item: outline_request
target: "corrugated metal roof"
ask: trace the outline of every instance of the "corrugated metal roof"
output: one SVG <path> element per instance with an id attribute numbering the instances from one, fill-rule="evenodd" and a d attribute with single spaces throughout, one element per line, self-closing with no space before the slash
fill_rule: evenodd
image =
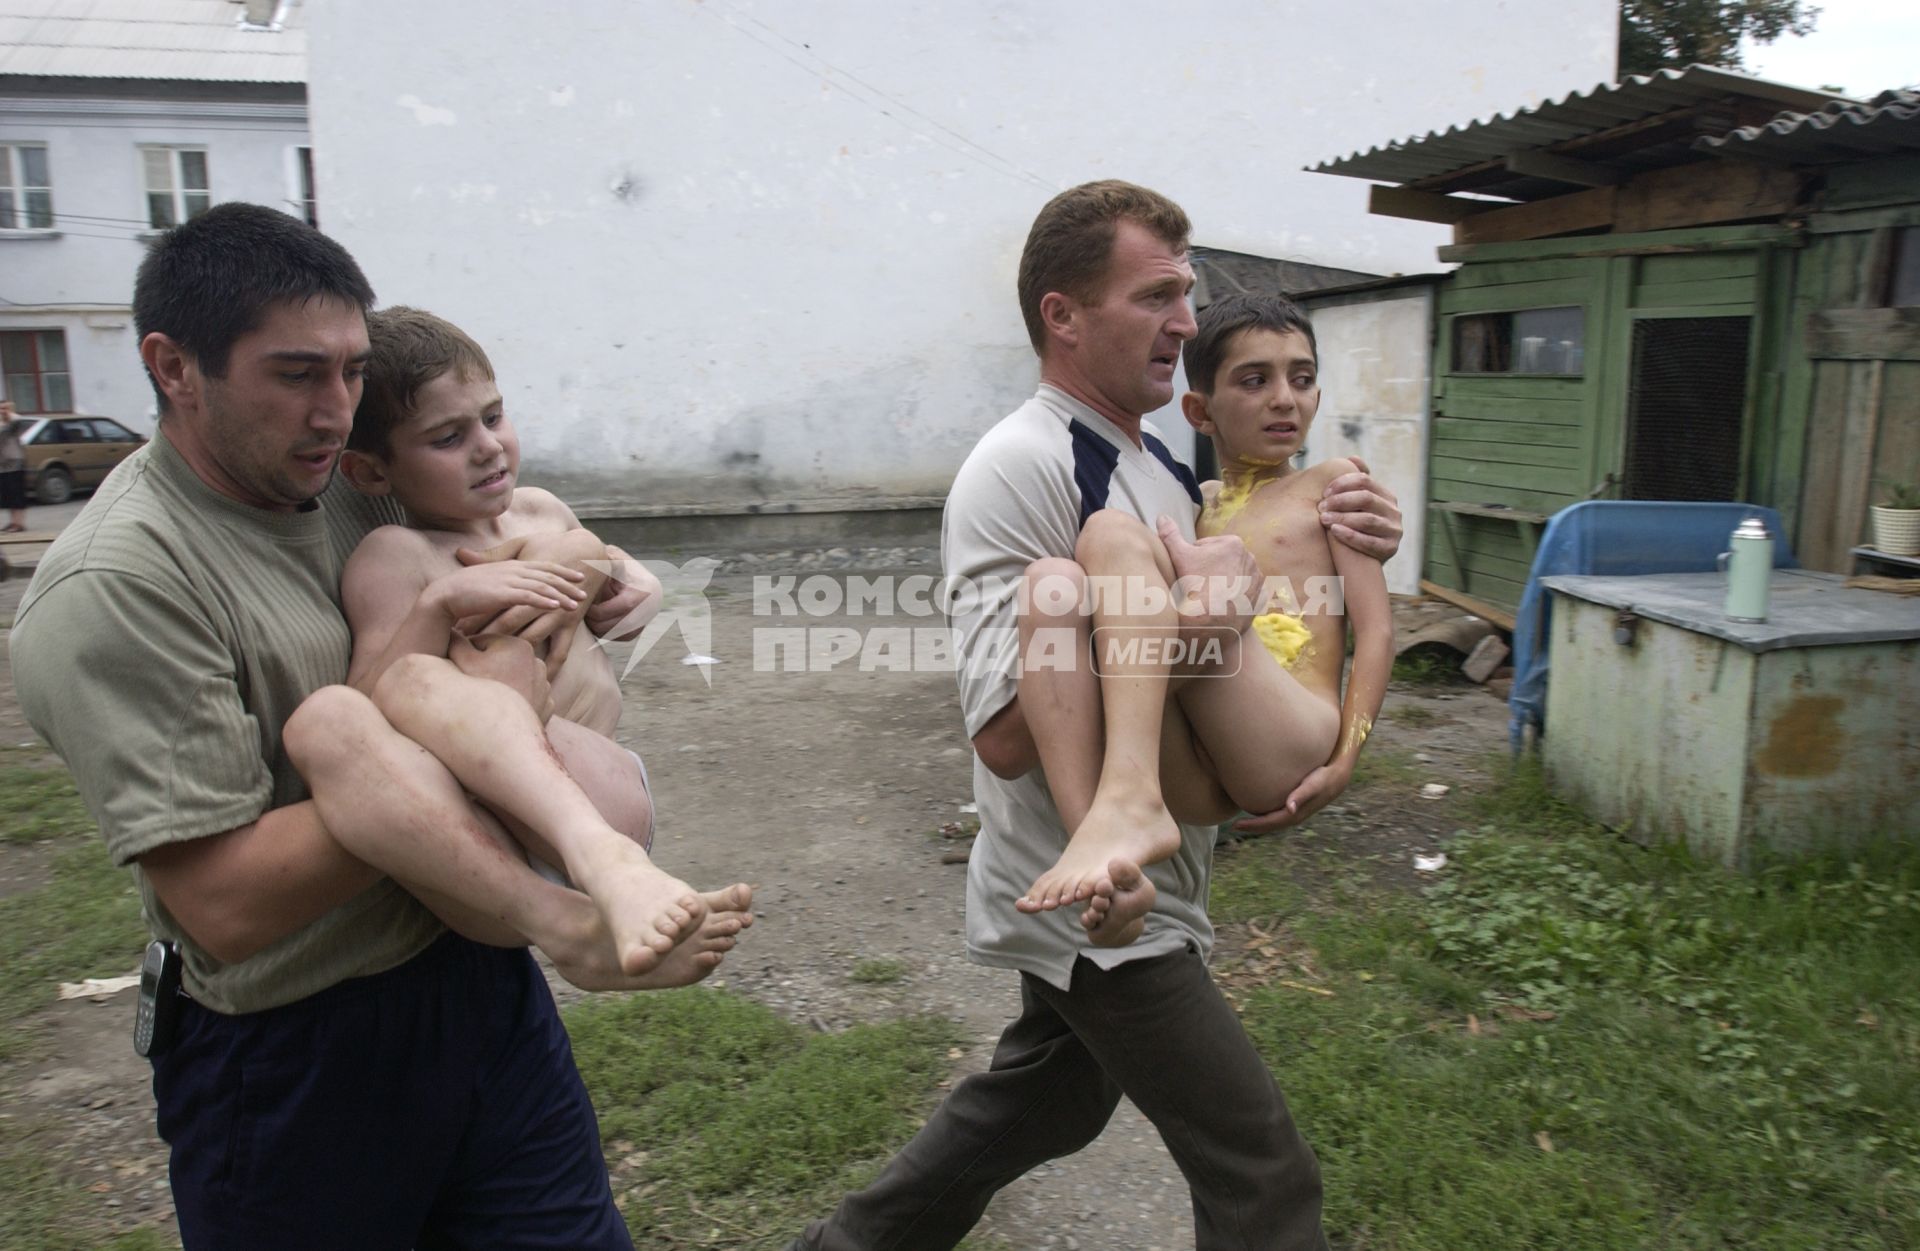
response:
<path id="1" fill-rule="evenodd" d="M 1868 103 L 1836 102 L 1812 113 L 1786 112 L 1763 126 L 1738 128 L 1722 136 L 1702 137 L 1694 146 L 1702 151 L 1801 165 L 1812 165 L 1853 161 L 1902 152 L 1920 151 L 1920 90 L 1890 90 Z"/>
<path id="2" fill-rule="evenodd" d="M 237 23 L 243 7 L 234 0 L 0 0 L 0 75 L 275 83 L 306 82 L 306 33 L 300 0 L 285 5 L 282 30 L 272 31 L 242 29 Z"/>
<path id="3" fill-rule="evenodd" d="M 1563 99 L 1311 165 L 1309 170 L 1399 184 L 1419 183 L 1437 191 L 1464 190 L 1526 201 L 1565 193 L 1565 183 L 1506 172 L 1500 163 L 1509 155 L 1534 149 L 1601 162 L 1624 173 L 1696 159 L 1685 155 L 1699 131 L 1667 136 L 1651 129 L 1634 132 L 1632 124 L 1717 104 L 1764 116 L 1783 108 L 1817 111 L 1834 102 L 1853 103 L 1832 93 L 1804 89 L 1697 64 L 1680 71 L 1665 70 L 1569 94 Z M 1580 143 L 1628 127 L 1615 141 Z M 1731 128 L 1740 118 L 1730 115 L 1723 124 Z"/>

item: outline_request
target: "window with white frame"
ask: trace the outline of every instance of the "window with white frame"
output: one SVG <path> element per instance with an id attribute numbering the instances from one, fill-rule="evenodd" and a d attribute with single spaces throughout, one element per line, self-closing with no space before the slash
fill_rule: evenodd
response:
<path id="1" fill-rule="evenodd" d="M 47 149 L 43 144 L 0 144 L 0 230 L 50 230 L 54 223 Z"/>
<path id="2" fill-rule="evenodd" d="M 295 152 L 297 202 L 303 219 L 311 226 L 318 227 L 318 222 L 313 160 L 313 151 L 311 147 L 301 146 Z"/>
<path id="3" fill-rule="evenodd" d="M 21 414 L 73 412 L 72 387 L 63 331 L 58 328 L 0 332 L 0 370 L 4 371 L 6 396 Z"/>
<path id="4" fill-rule="evenodd" d="M 207 153 L 204 149 L 180 147 L 142 147 L 141 153 L 149 223 L 154 229 L 168 229 L 198 215 L 211 206 Z"/>

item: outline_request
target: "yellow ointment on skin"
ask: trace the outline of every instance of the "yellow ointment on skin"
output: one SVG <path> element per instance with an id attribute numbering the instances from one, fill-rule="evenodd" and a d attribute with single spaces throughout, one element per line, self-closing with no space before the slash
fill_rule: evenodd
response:
<path id="1" fill-rule="evenodd" d="M 1372 723 L 1371 719 L 1362 716 L 1358 718 L 1347 734 L 1348 742 L 1341 746 L 1340 751 L 1356 752 L 1362 747 L 1369 736 Z"/>
<path id="2" fill-rule="evenodd" d="M 1311 634 L 1300 617 L 1278 612 L 1270 612 L 1254 617 L 1251 624 L 1256 637 L 1284 669 L 1291 670 L 1306 651 L 1311 640 Z"/>
<path id="3" fill-rule="evenodd" d="M 1236 515 L 1246 507 L 1254 493 L 1262 486 L 1278 479 L 1272 475 L 1249 474 L 1245 476 L 1223 479 L 1219 488 L 1205 510 L 1203 522 L 1209 533 L 1217 533 L 1231 522 Z M 1272 462 L 1273 467 L 1284 467 L 1286 462 Z"/>

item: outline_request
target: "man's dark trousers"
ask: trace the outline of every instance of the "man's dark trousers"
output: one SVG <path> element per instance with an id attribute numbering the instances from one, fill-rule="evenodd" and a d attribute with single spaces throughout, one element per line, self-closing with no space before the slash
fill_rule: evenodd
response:
<path id="1" fill-rule="evenodd" d="M 449 934 L 397 969 L 345 982 L 285 1007 L 232 1017 L 187 1004 L 178 1041 L 154 1061 L 159 1133 L 172 1146 L 171 1181 L 186 1251 L 440 1251 L 488 1248 L 631 1251 L 632 1243 L 613 1201 L 594 1116 L 549 990 L 527 950 L 488 948 Z"/>
<path id="2" fill-rule="evenodd" d="M 989 1071 L 963 1080 L 869 1188 L 846 1197 L 830 1217 L 813 1225 L 795 1246 L 812 1251 L 945 1251 L 971 1230 L 997 1190 L 1041 1163 L 1078 1151 L 1099 1136 L 1123 1093 L 1155 1124 L 1191 1187 L 1198 1251 L 1324 1251 L 1319 1169 L 1268 1070 L 1194 950 L 1127 962 L 1108 972 L 1082 957 L 1074 967 L 1070 993 L 1023 973 L 1021 1014 L 1003 1033 Z"/>

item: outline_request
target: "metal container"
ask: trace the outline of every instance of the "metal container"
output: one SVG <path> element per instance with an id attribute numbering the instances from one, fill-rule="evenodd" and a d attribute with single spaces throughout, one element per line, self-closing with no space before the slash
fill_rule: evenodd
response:
<path id="1" fill-rule="evenodd" d="M 1764 622 L 1767 618 L 1768 595 L 1773 565 L 1773 539 L 1758 515 L 1743 520 L 1730 537 L 1730 551 L 1720 555 L 1720 568 L 1727 574 L 1726 615 L 1730 621 L 1750 623 Z"/>

